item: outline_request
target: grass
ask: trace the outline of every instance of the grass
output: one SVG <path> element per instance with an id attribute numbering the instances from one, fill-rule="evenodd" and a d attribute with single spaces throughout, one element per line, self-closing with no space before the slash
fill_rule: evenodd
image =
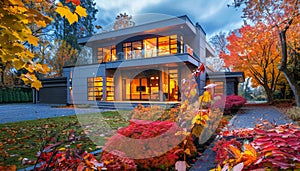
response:
<path id="1" fill-rule="evenodd" d="M 58 141 L 66 141 L 71 134 L 80 137 L 76 142 L 72 142 L 63 145 L 74 147 L 77 144 L 83 144 L 85 149 L 89 151 L 93 151 L 103 146 L 106 141 L 106 138 L 112 135 L 116 129 L 128 125 L 128 121 L 124 118 L 126 111 L 117 112 L 115 111 L 106 111 L 108 112 L 86 114 L 51 118 L 19 122 L 0 124 L 0 165 L 16 165 L 18 169 L 28 167 L 28 165 L 22 166 L 22 159 L 27 158 L 30 160 L 35 161 L 37 152 L 45 145 Z"/>

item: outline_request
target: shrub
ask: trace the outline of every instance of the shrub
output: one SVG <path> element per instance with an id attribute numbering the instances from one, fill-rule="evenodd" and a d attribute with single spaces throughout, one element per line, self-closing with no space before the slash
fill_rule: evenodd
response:
<path id="1" fill-rule="evenodd" d="M 106 162 L 108 156 L 113 156 L 114 160 L 112 161 L 118 161 L 123 160 L 127 158 L 134 158 L 134 162 L 138 167 L 138 169 L 145 170 L 161 169 L 166 170 L 169 168 L 174 166 L 181 156 L 186 154 L 188 158 L 195 155 L 197 151 L 193 143 L 191 136 L 180 135 L 174 136 L 179 129 L 174 122 L 164 121 L 153 121 L 132 120 L 129 126 L 123 128 L 117 131 L 118 134 L 114 135 L 105 145 L 103 154 L 101 160 L 105 163 L 109 163 L 105 166 L 110 169 L 112 164 L 115 168 L 123 168 L 123 166 L 115 166 L 118 163 L 114 162 Z M 122 152 L 122 155 L 114 155 L 110 154 L 114 151 Z M 136 141 L 138 139 L 141 141 Z"/>
<path id="2" fill-rule="evenodd" d="M 179 108 L 177 108 L 165 109 L 159 106 L 152 106 L 144 107 L 143 105 L 139 104 L 139 105 L 135 107 L 133 111 L 129 112 L 127 115 L 129 119 L 147 120 L 156 121 L 158 120 L 163 121 L 177 121 L 179 112 Z"/>
<path id="3" fill-rule="evenodd" d="M 224 109 L 224 114 L 229 114 L 236 113 L 240 108 L 241 107 L 246 103 L 246 99 L 244 97 L 236 95 L 230 95 L 226 96 L 222 95 L 218 95 L 214 97 L 215 101 L 212 105 L 212 108 L 217 108 Z"/>

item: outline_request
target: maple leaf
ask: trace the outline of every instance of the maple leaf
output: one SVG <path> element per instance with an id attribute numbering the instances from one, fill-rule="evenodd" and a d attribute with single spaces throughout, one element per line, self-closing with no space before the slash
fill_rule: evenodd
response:
<path id="1" fill-rule="evenodd" d="M 14 59 L 14 65 L 17 70 L 19 70 L 23 68 L 25 63 L 21 60 L 20 59 L 16 59 L 15 61 Z"/>
<path id="2" fill-rule="evenodd" d="M 35 90 L 40 90 L 38 89 L 42 88 L 42 86 L 41 81 L 37 80 L 35 80 L 31 85 L 31 87 L 37 89 Z"/>
<path id="3" fill-rule="evenodd" d="M 73 23 L 78 21 L 78 16 L 70 11 L 69 7 L 65 6 L 61 3 L 59 2 L 57 5 L 57 7 L 56 12 L 61 15 L 61 16 L 66 18 L 70 24 L 70 25 L 73 24 Z"/>
<path id="4" fill-rule="evenodd" d="M 75 5 L 80 6 L 81 2 L 80 4 L 80 0 L 72 0 L 72 1 Z"/>
<path id="5" fill-rule="evenodd" d="M 81 17 L 86 17 L 87 16 L 86 9 L 78 5 L 77 7 L 76 5 L 76 8 L 75 13 L 76 13 Z"/>

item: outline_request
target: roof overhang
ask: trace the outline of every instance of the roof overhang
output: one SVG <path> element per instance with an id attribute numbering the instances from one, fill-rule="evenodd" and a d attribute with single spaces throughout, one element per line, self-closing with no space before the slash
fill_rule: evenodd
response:
<path id="1" fill-rule="evenodd" d="M 83 45 L 85 44 L 88 46 L 92 46 L 93 42 L 110 42 L 112 41 L 117 42 L 121 42 L 121 41 L 134 36 L 148 34 L 155 34 L 162 35 L 175 31 L 182 33 L 184 35 L 196 35 L 196 28 L 191 21 L 187 16 L 182 16 L 184 17 L 175 17 L 162 20 L 143 24 L 135 26 L 122 29 L 109 31 L 96 34 L 94 36 L 82 38 L 78 39 L 78 43 Z"/>

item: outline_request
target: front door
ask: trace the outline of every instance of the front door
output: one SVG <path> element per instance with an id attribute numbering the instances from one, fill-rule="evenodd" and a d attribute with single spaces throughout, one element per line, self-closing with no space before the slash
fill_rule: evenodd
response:
<path id="1" fill-rule="evenodd" d="M 160 99 L 160 81 L 159 72 L 149 72 L 145 71 L 140 74 L 134 78 L 133 79 L 125 78 L 123 80 L 123 100 L 144 101 L 159 101 Z"/>

